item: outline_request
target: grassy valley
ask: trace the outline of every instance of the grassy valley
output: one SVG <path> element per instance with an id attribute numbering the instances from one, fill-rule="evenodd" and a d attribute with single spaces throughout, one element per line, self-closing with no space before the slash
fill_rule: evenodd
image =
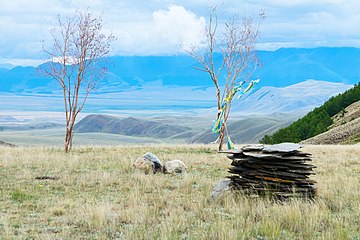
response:
<path id="1" fill-rule="evenodd" d="M 75 127 L 74 145 L 110 145 L 112 146 L 122 144 L 128 145 L 145 144 L 154 144 L 165 143 L 169 144 L 180 143 L 209 143 L 215 140 L 216 136 L 211 132 L 210 127 L 212 123 L 212 116 L 181 116 L 171 115 L 152 117 L 116 117 L 116 115 L 108 115 L 90 114 L 78 122 Z M 0 123 L 1 140 L 20 146 L 62 146 L 64 139 L 64 128 L 59 123 L 23 121 L 21 122 L 4 122 Z M 234 143 L 256 143 L 266 134 L 270 134 L 283 127 L 287 126 L 300 116 L 296 114 L 278 114 L 273 116 L 260 116 L 258 115 L 242 117 L 236 114 L 229 122 L 229 133 Z"/>
<path id="2" fill-rule="evenodd" d="M 148 144 L 157 144 L 166 142 L 171 143 L 183 143 L 184 141 L 180 139 L 166 139 L 166 140 L 157 138 L 143 137 L 129 136 L 116 134 L 106 133 L 99 133 L 90 132 L 86 133 L 75 133 L 74 140 L 74 145 L 81 145 L 90 146 L 94 145 L 109 146 L 114 146 L 122 144 L 125 145 Z M 56 128 L 54 129 L 36 130 L 16 131 L 5 131 L 1 132 L 1 139 L 7 142 L 12 143 L 19 146 L 30 147 L 39 146 L 62 146 L 64 141 L 64 128 Z"/>

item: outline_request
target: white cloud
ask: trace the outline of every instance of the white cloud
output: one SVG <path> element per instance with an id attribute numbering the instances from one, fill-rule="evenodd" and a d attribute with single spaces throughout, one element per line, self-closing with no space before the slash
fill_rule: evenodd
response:
<path id="1" fill-rule="evenodd" d="M 306 0 L 302 1 L 272 0 L 263 0 L 261 3 L 266 12 L 267 18 L 261 28 L 261 34 L 262 38 L 259 46 L 264 47 L 269 46 L 272 50 L 275 46 L 282 47 L 307 47 L 330 46 L 349 46 L 360 47 L 360 28 L 357 27 L 360 20 L 360 5 L 357 0 L 328 0 L 310 1 Z M 254 2 L 261 2 L 255 0 Z"/>
<path id="2" fill-rule="evenodd" d="M 153 12 L 150 21 L 123 24 L 118 27 L 117 31 L 119 39 L 118 44 L 118 50 L 120 54 L 136 54 L 140 55 L 157 54 L 174 54 L 182 51 L 181 46 L 184 45 L 196 45 L 201 43 L 204 39 L 203 30 L 205 26 L 205 19 L 202 17 L 198 17 L 192 12 L 187 10 L 183 7 L 178 5 L 171 5 L 165 10 L 160 10 Z"/>
<path id="3" fill-rule="evenodd" d="M 202 36 L 201 32 L 207 19 L 211 2 L 224 2 L 219 9 L 219 18 L 220 22 L 234 14 L 254 16 L 262 9 L 266 11 L 267 18 L 261 27 L 261 37 L 259 45 L 264 48 L 291 47 L 340 46 L 353 46 L 360 47 L 360 30 L 358 26 L 360 22 L 360 7 L 359 0 L 250 0 L 241 0 L 237 1 L 229 0 L 218 1 L 200 0 L 150 0 L 146 1 L 114 0 L 15 0 L 7 1 L 0 1 L 0 59 L 41 59 L 41 40 L 48 38 L 49 29 L 55 21 L 58 14 L 65 16 L 73 13 L 79 8 L 92 10 L 99 14 L 103 12 L 104 25 L 107 31 L 112 31 L 118 37 L 118 41 L 114 44 L 112 54 L 141 55 L 155 54 L 160 55 L 177 53 L 181 51 L 180 45 L 186 45 L 201 42 Z"/>
<path id="4" fill-rule="evenodd" d="M 179 48 L 179 44 L 188 45 L 198 45 L 202 43 L 204 39 L 203 31 L 205 27 L 205 19 L 202 17 L 198 18 L 195 14 L 185 9 L 184 7 L 175 5 L 170 5 L 167 11 L 161 10 L 153 13 L 153 17 L 155 28 L 155 33 L 160 37 L 159 41 L 163 46 L 164 42 L 168 44 L 170 48 Z"/>

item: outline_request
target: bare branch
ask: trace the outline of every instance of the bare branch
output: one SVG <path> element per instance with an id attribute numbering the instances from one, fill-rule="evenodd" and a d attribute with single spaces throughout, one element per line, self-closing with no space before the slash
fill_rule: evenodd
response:
<path id="1" fill-rule="evenodd" d="M 95 88 L 97 81 L 100 81 L 105 74 L 105 71 L 101 64 L 102 59 L 109 54 L 110 44 L 116 38 L 111 34 L 106 36 L 102 30 L 102 21 L 100 17 L 94 16 L 91 12 L 83 11 L 77 11 L 73 17 L 65 18 L 58 17 L 58 23 L 51 32 L 52 40 L 52 49 L 46 49 L 43 43 L 43 49 L 50 59 L 48 66 L 44 71 L 46 75 L 53 77 L 59 84 L 62 89 L 64 102 L 66 126 L 66 131 L 64 145 L 66 152 L 70 151 L 72 145 L 73 129 L 77 116 L 83 108 L 89 95 Z"/>
<path id="2" fill-rule="evenodd" d="M 260 25 L 265 18 L 265 14 L 262 10 L 259 15 L 259 20 L 257 24 L 254 23 L 253 18 L 249 17 L 244 17 L 240 18 L 236 16 L 229 18 L 225 25 L 223 34 L 219 34 L 218 29 L 217 6 L 213 6 L 211 10 L 209 17 L 208 23 L 205 29 L 205 36 L 207 41 L 207 45 L 205 50 L 194 47 L 187 51 L 190 56 L 200 64 L 200 67 L 195 67 L 197 70 L 208 73 L 216 88 L 216 94 L 218 109 L 217 114 L 217 118 L 223 117 L 223 124 L 220 129 L 219 144 L 219 150 L 221 149 L 222 143 L 226 129 L 226 122 L 229 116 L 231 106 L 232 94 L 233 89 L 241 82 L 246 83 L 259 66 L 259 62 L 255 50 L 255 46 L 256 42 L 259 37 L 259 29 Z M 219 63 L 215 63 L 215 55 L 216 51 L 220 51 L 223 60 Z"/>

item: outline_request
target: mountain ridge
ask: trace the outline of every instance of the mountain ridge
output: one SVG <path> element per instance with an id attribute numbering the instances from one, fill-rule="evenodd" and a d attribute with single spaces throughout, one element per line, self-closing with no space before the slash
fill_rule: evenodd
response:
<path id="1" fill-rule="evenodd" d="M 98 114 L 90 114 L 85 117 L 77 123 L 74 127 L 74 131 L 79 133 L 92 132 L 99 132 L 117 134 L 132 136 L 157 137 L 155 138 L 167 138 L 172 137 L 184 132 L 192 130 L 190 128 L 182 126 L 175 124 L 171 124 L 163 123 L 156 121 L 139 119 L 134 117 L 120 118 L 108 115 Z"/>
<path id="2" fill-rule="evenodd" d="M 5 142 L 0 140 L 0 147 L 16 147 L 16 145 Z"/>
<path id="3" fill-rule="evenodd" d="M 293 122 L 297 117 L 295 116 L 289 116 L 283 115 L 281 120 L 278 120 L 273 117 L 267 117 L 261 116 L 238 120 L 232 119 L 227 124 L 229 134 L 232 141 L 237 144 L 241 144 L 256 143 L 266 134 L 270 134 L 274 132 L 278 129 L 287 126 Z M 185 141 L 192 144 L 196 143 L 207 144 L 215 141 L 218 136 L 209 129 L 196 134 Z"/>
<path id="4" fill-rule="evenodd" d="M 359 76 L 360 63 L 356 60 L 360 58 L 360 48 L 314 48 L 310 49 L 300 48 L 285 48 L 274 51 L 258 51 L 259 58 L 264 65 L 253 74 L 253 78 L 262 78 L 259 87 L 265 86 L 284 87 L 291 85 L 310 79 L 321 80 L 331 82 L 341 82 L 347 84 L 353 84 L 357 83 Z M 194 86 L 209 87 L 213 85 L 209 79 L 207 74 L 193 68 L 198 65 L 190 56 L 184 55 L 177 56 L 119 56 L 109 57 L 107 62 L 112 63 L 107 65 L 109 71 L 106 79 L 103 80 L 98 87 L 98 92 L 111 92 L 124 91 L 136 87 L 141 87 L 145 84 L 157 81 L 161 82 L 163 86 Z M 19 92 L 42 93 L 56 92 L 59 88 L 58 84 L 52 79 L 44 76 L 40 74 L 42 68 L 46 67 L 48 63 L 44 63 L 36 68 L 32 67 L 15 67 L 9 70 L 2 68 L 0 78 L 0 91 L 7 92 Z M 220 64 L 221 55 L 217 54 L 215 57 L 216 64 Z"/>

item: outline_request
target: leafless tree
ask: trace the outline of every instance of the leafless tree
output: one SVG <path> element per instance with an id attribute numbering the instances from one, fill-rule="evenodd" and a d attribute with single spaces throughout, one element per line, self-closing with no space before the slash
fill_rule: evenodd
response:
<path id="1" fill-rule="evenodd" d="M 217 108 L 217 120 L 220 120 L 219 129 L 215 131 L 219 133 L 218 139 L 219 145 L 218 150 L 221 152 L 225 134 L 227 132 L 226 125 L 230 111 L 232 98 L 237 91 L 247 92 L 254 83 L 254 81 L 249 81 L 251 76 L 255 71 L 259 65 L 259 61 L 255 49 L 255 45 L 259 36 L 259 27 L 265 17 L 264 11 L 259 14 L 259 19 L 256 23 L 252 17 L 242 17 L 234 16 L 227 20 L 224 27 L 223 32 L 219 33 L 218 28 L 217 6 L 212 8 L 207 25 L 205 29 L 206 43 L 205 47 L 195 46 L 186 51 L 201 65 L 195 69 L 208 73 L 216 88 Z M 221 61 L 216 61 L 216 53 L 221 53 Z"/>
<path id="2" fill-rule="evenodd" d="M 103 61 L 104 57 L 109 54 L 110 46 L 111 42 L 115 39 L 113 35 L 104 33 L 102 19 L 87 11 L 78 11 L 71 17 L 63 18 L 58 15 L 58 22 L 54 27 L 51 32 L 52 41 L 49 48 L 46 42 L 43 43 L 43 49 L 50 59 L 49 63 L 43 69 L 46 75 L 50 76 L 56 80 L 61 86 L 65 112 L 65 122 L 66 124 L 64 146 L 65 152 L 69 152 L 72 148 L 72 143 L 74 134 L 73 130 L 78 114 L 82 111 L 89 94 L 93 91 L 97 84 L 104 76 L 107 70 Z"/>

